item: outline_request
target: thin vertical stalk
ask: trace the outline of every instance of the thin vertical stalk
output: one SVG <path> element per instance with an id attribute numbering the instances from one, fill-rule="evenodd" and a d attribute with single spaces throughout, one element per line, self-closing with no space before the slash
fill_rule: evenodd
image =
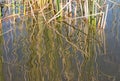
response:
<path id="1" fill-rule="evenodd" d="M 12 14 L 15 14 L 15 2 L 16 1 L 12 0 Z M 8 2 L 8 4 L 9 4 L 9 3 Z"/>
<path id="2" fill-rule="evenodd" d="M 1 10 L 2 12 L 2 8 L 0 6 L 0 20 L 1 18 L 2 14 Z"/>
<path id="3" fill-rule="evenodd" d="M 18 5 L 18 14 L 22 14 L 21 13 L 20 9 L 21 11 L 20 7 L 21 5 L 20 2 L 22 1 L 19 0 Z"/>
<path id="4" fill-rule="evenodd" d="M 69 0 L 69 6 L 68 13 L 71 13 L 72 11 L 72 5 L 71 0 Z"/>
<path id="5" fill-rule="evenodd" d="M 105 17 L 104 19 L 105 16 L 105 13 L 103 13 L 102 16 L 101 27 L 103 28 L 104 21 Z"/>
<path id="6" fill-rule="evenodd" d="M 61 1 L 60 6 L 60 10 L 63 6 L 63 3 Z M 63 13 L 61 10 L 60 16 L 62 17 Z"/>
<path id="7" fill-rule="evenodd" d="M 108 10 L 109 5 L 107 5 L 106 8 L 105 17 L 103 27 L 104 30 L 105 28 L 106 22 Z"/>
<path id="8" fill-rule="evenodd" d="M 26 5 L 24 0 L 23 2 L 23 12 L 25 16 L 26 14 Z"/>
<path id="9" fill-rule="evenodd" d="M 85 0 L 84 5 L 84 9 L 85 15 L 84 13 L 85 16 L 89 14 L 88 9 L 88 0 Z M 89 18 L 87 17 L 86 17 L 87 19 Z"/>
<path id="10" fill-rule="evenodd" d="M 57 0 L 56 5 L 57 3 L 57 13 L 60 9 L 60 0 Z"/>
<path id="11" fill-rule="evenodd" d="M 34 14 L 33 7 L 32 9 L 32 4 L 30 2 L 29 0 L 28 4 L 29 3 L 32 15 L 36 21 L 36 18 Z"/>

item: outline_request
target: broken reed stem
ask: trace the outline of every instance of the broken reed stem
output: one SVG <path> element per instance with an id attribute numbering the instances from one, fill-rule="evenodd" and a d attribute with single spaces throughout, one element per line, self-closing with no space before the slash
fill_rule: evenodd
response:
<path id="1" fill-rule="evenodd" d="M 53 15 L 55 16 L 51 18 L 48 22 L 49 23 L 53 20 L 57 18 L 58 17 L 60 16 L 58 16 L 62 11 L 62 10 L 68 6 L 71 2 L 71 0 L 66 4 L 66 5 L 57 12 L 57 14 Z"/>
<path id="2" fill-rule="evenodd" d="M 109 5 L 107 3 L 106 8 L 105 17 L 103 27 L 104 30 L 105 28 L 107 18 L 108 10 Z"/>
<path id="3" fill-rule="evenodd" d="M 101 13 L 97 13 L 88 15 L 77 17 L 73 18 L 69 18 L 73 20 L 84 18 L 92 16 L 95 16 L 103 14 L 105 12 L 99 12 Z"/>
<path id="4" fill-rule="evenodd" d="M 73 20 L 74 19 L 87 18 L 91 16 L 91 17 L 92 17 L 92 19 L 95 17 L 93 17 L 92 16 L 97 16 L 98 15 L 102 13 L 100 12 L 101 13 L 96 13 L 99 11 L 95 10 L 94 6 L 95 7 L 98 7 L 99 9 L 103 8 L 98 4 L 100 3 L 96 0 L 93 0 L 93 4 L 90 6 L 93 6 L 92 10 L 93 8 L 92 14 L 90 14 L 89 9 L 89 0 L 82 1 L 80 0 L 79 2 L 78 0 L 76 5 L 79 4 L 80 10 L 82 13 L 79 15 L 83 15 L 79 17 L 76 17 L 77 13 L 77 8 L 74 4 L 73 6 L 73 2 L 77 0 L 71 0 L 68 1 L 66 0 L 66 3 L 67 1 L 66 5 L 63 6 L 62 0 L 56 0 L 57 13 L 50 19 L 48 20 L 48 24 L 49 23 L 53 20 L 63 15 L 62 12 L 66 11 L 63 9 L 67 8 L 68 12 L 69 15 L 71 11 L 73 15 L 74 13 L 74 17 L 73 18 L 69 17 L 69 18 Z M 28 3 L 29 5 L 28 7 L 30 8 L 31 12 L 30 12 L 36 21 L 34 10 L 33 11 L 33 7 L 35 3 L 35 1 L 33 0 L 32 1 L 31 3 L 30 0 L 29 0 L 26 2 L 25 1 L 21 3 L 23 3 L 23 14 L 26 15 L 26 12 L 30 11 L 26 9 L 27 5 L 26 3 Z M 107 8 L 105 14 L 101 9 L 103 16 L 101 22 L 101 26 L 104 30 L 106 22 L 106 21 L 108 10 Z M 43 7 L 48 4 L 50 4 L 46 2 L 53 2 L 52 0 L 48 1 L 50 0 L 38 0 L 38 2 L 40 5 L 40 9 L 42 9 L 42 4 L 43 6 Z M 15 2 L 16 1 L 12 0 L 12 3 L 9 4 L 12 4 L 13 10 L 13 12 L 11 13 L 15 14 L 17 13 L 14 13 L 15 9 Z M 19 13 L 17 14 L 21 14 L 20 9 L 21 0 L 19 0 L 19 5 L 18 5 L 19 7 L 18 9 Z M 47 21 L 47 19 L 45 19 L 45 16 L 42 11 L 43 18 L 44 16 L 45 21 Z M 94 25 L 96 22 L 95 18 L 93 22 L 92 20 L 93 23 Z M 110 0 L 108 0 L 114 3 L 116 3 Z"/>

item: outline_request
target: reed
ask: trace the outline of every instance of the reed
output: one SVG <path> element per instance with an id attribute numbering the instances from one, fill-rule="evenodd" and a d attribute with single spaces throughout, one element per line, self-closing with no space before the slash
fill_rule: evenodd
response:
<path id="1" fill-rule="evenodd" d="M 29 0 L 31 1 L 27 0 L 23 0 L 15 1 L 19 3 L 17 5 L 13 4 L 16 2 L 14 1 L 16 0 L 11 0 L 13 1 L 11 3 L 7 3 L 12 5 L 12 14 L 15 14 L 15 7 L 18 6 L 18 14 L 21 14 L 21 11 L 23 11 L 23 14 L 26 15 L 28 14 L 25 14 L 30 12 L 33 16 L 35 19 L 35 15 L 34 10 L 41 9 L 42 11 L 45 9 L 43 9 L 46 5 L 51 5 L 53 6 L 49 9 L 55 11 L 56 12 L 51 14 L 54 15 L 51 19 L 47 20 L 48 22 L 48 23 L 53 20 L 59 17 L 63 18 L 65 16 L 68 18 L 74 18 L 74 20 L 77 16 L 77 18 L 79 17 L 83 17 L 84 15 L 84 18 L 81 18 L 86 21 L 87 21 L 87 23 L 92 25 L 97 26 L 98 20 L 102 21 L 98 23 L 102 23 L 101 24 L 100 26 L 104 26 L 102 28 L 106 27 L 103 25 L 107 24 L 103 22 L 107 22 L 106 21 L 108 10 L 107 8 L 105 12 L 105 8 L 103 11 L 102 7 L 104 6 L 105 2 L 102 0 L 103 1 L 95 0 L 83 0 L 85 1 L 81 0 L 83 1 L 79 0 Z M 97 15 L 95 16 L 91 16 L 94 14 L 100 13 L 103 12 L 104 14 L 102 18 L 101 19 L 97 19 L 98 16 Z M 21 10 L 21 5 L 23 5 L 23 10 Z M 48 6 L 48 8 L 51 7 L 49 6 Z M 75 5 L 74 3 L 75 1 Z M 47 19 L 46 17 L 45 19 Z M 36 7 L 37 6 L 39 7 Z M 64 13 L 66 14 L 63 14 Z"/>
<path id="2" fill-rule="evenodd" d="M 22 6 L 23 4 L 23 13 L 24 15 L 28 15 L 30 14 L 25 14 L 30 12 L 30 13 L 34 18 L 36 20 L 35 10 L 40 9 L 43 17 L 44 17 L 44 20 L 48 23 L 52 22 L 53 20 L 58 18 L 61 17 L 64 21 L 69 20 L 70 20 L 69 24 L 74 24 L 71 22 L 76 21 L 77 23 L 77 20 L 82 20 L 86 23 L 90 25 L 93 25 L 94 27 L 94 29 L 92 30 L 96 31 L 96 27 L 98 23 L 100 23 L 102 28 L 105 28 L 106 21 L 108 10 L 108 6 L 106 10 L 107 11 L 105 11 L 101 9 L 103 5 L 102 6 L 103 2 L 100 2 L 96 0 L 88 0 L 82 1 L 78 0 L 80 1 L 75 0 L 63 0 L 65 1 L 61 0 L 29 0 L 31 1 L 27 0 L 26 1 L 24 0 L 23 1 L 21 0 L 19 0 L 17 6 L 20 7 L 18 8 L 19 14 L 18 12 L 19 16 L 21 14 L 21 10 L 20 9 L 21 3 L 23 3 Z M 50 15 L 54 15 L 49 19 L 50 18 L 46 17 L 45 12 L 48 10 L 44 10 L 47 8 L 49 10 L 49 9 L 57 11 L 55 12 L 57 13 L 53 13 Z M 13 12 L 12 16 L 14 16 L 15 7 L 16 5 L 14 4 L 13 3 L 15 3 L 14 0 L 12 0 L 12 3 Z M 55 7 L 49 8 L 51 6 L 47 6 L 46 8 L 43 8 L 47 5 L 52 5 Z M 101 18 L 99 18 L 99 14 L 100 15 L 103 14 Z M 69 31 L 73 31 L 73 29 L 69 28 Z M 35 5 L 37 5 L 40 7 L 35 7 Z M 65 16 L 65 19 L 63 17 Z M 101 10 L 98 9 L 100 8 Z M 64 14 L 62 13 L 65 13 L 65 15 Z M 76 1 L 77 1 L 76 3 L 75 1 Z M 74 1 L 75 3 L 74 5 Z M 97 18 L 98 16 L 98 20 Z"/>
<path id="3" fill-rule="evenodd" d="M 94 0 L 90 0 L 89 3 L 89 14 L 95 14 L 96 10 L 95 12 L 95 7 Z M 94 26 L 96 26 L 96 21 L 95 16 L 90 16 L 89 19 L 89 23 L 93 25 Z"/>
<path id="4" fill-rule="evenodd" d="M 56 0 L 57 6 L 57 13 L 60 9 L 60 0 Z"/>
<path id="5" fill-rule="evenodd" d="M 26 14 L 26 5 L 24 1 L 23 2 L 23 12 L 25 16 Z"/>
<path id="6" fill-rule="evenodd" d="M 0 20 L 1 18 L 2 14 L 1 10 L 2 11 L 0 6 Z"/>
<path id="7" fill-rule="evenodd" d="M 12 1 L 11 5 L 12 3 L 12 14 L 15 14 L 15 3 L 14 5 L 15 1 L 13 0 Z"/>
<path id="8" fill-rule="evenodd" d="M 21 9 L 22 3 L 21 5 L 21 0 L 19 0 L 18 5 L 18 14 L 21 14 Z"/>
<path id="9" fill-rule="evenodd" d="M 43 81 L 47 80 L 52 81 L 61 81 L 64 79 L 70 81 L 74 81 L 80 77 L 83 78 L 78 80 L 78 81 L 83 80 L 90 80 L 92 81 L 94 77 L 96 79 L 94 72 L 94 54 L 95 56 L 97 42 L 95 37 L 97 32 L 96 33 L 96 29 L 93 28 L 96 27 L 96 16 L 100 16 L 99 15 L 104 12 L 97 12 L 94 8 L 96 3 L 92 3 L 92 8 L 87 7 L 89 6 L 90 6 L 89 2 L 87 1 L 84 3 L 79 2 L 80 5 L 74 10 L 74 7 L 73 2 L 68 2 L 59 9 L 58 9 L 56 5 L 56 11 L 58 11 L 54 14 L 50 12 L 46 14 L 47 10 L 44 8 L 46 4 L 49 4 L 48 0 L 38 0 L 41 2 L 39 3 L 40 9 L 40 13 L 36 13 L 35 10 L 38 7 L 34 7 L 35 0 L 30 0 L 32 1 L 28 1 L 29 5 L 29 9 L 27 10 L 26 6 L 25 8 L 25 13 L 29 11 L 30 15 L 28 14 L 25 18 L 27 17 L 26 24 L 27 34 L 27 38 L 25 38 L 25 42 L 21 43 L 24 44 L 22 46 L 24 47 L 20 47 L 17 46 L 21 46 L 20 39 L 16 39 L 14 42 L 16 43 L 15 47 L 17 47 L 13 53 L 16 55 L 15 60 L 18 60 L 17 56 L 21 56 L 17 54 L 17 49 L 20 48 L 24 51 L 21 52 L 25 53 L 25 58 L 24 56 L 20 63 L 22 63 L 23 60 L 25 64 L 24 64 L 20 66 L 25 67 L 24 69 L 25 73 L 24 77 L 29 77 L 29 81 L 35 81 L 33 80 L 39 81 Z M 67 11 L 66 16 L 61 22 L 60 20 L 54 21 L 53 20 L 59 17 L 61 13 Z M 84 61 L 81 69 L 81 66 L 80 68 L 81 63 L 80 56 L 84 56 Z M 70 35 L 66 34 L 65 28 L 67 31 L 68 29 L 68 33 L 70 33 Z M 70 16 L 70 14 L 75 15 L 72 13 L 76 13 L 76 16 Z M 77 24 L 73 24 L 74 20 L 76 20 Z M 81 11 L 79 13 L 79 6 L 81 7 Z M 89 4 L 86 7 L 85 3 Z M 31 17 L 31 14 L 32 14 L 33 17 Z M 65 23 L 63 22 L 67 22 L 67 24 Z M 12 15 L 15 16 L 16 14 Z M 27 58 L 28 60 L 24 59 Z M 79 73 L 82 72 L 82 74 Z M 85 21 L 86 18 L 86 23 Z M 10 31 L 6 32 L 7 33 Z M 20 37 L 21 38 L 21 34 Z"/>
<path id="10" fill-rule="evenodd" d="M 41 8 L 48 4 L 52 2 L 52 0 L 38 0 L 37 2 L 39 7 Z"/>

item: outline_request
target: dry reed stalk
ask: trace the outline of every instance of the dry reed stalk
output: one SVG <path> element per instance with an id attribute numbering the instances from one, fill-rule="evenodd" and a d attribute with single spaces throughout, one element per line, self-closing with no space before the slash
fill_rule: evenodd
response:
<path id="1" fill-rule="evenodd" d="M 49 4 L 45 5 L 42 9 L 34 9 L 34 13 L 38 13 L 41 14 L 47 7 L 48 9 Z M 28 16 L 32 15 L 31 12 L 32 11 L 27 11 L 28 14 L 25 15 Z M 46 14 L 47 14 L 53 11 L 52 9 L 51 11 L 45 12 L 43 13 Z"/>
<path id="2" fill-rule="evenodd" d="M 36 22 L 36 17 L 35 17 L 33 9 L 31 4 L 29 0 L 28 2 L 29 4 L 31 9 L 31 13 L 35 20 Z"/>
<path id="3" fill-rule="evenodd" d="M 85 0 L 84 3 L 84 14 L 86 17 L 87 20 L 88 18 L 87 14 L 88 15 L 89 14 L 88 5 L 88 0 Z"/>
<path id="4" fill-rule="evenodd" d="M 69 0 L 68 11 L 68 13 L 71 13 L 72 11 L 72 5 L 71 0 Z"/>
<path id="5" fill-rule="evenodd" d="M 98 20 L 97 27 L 100 28 L 101 26 L 102 14 L 101 14 Z"/>
<path id="6" fill-rule="evenodd" d="M 1 19 L 2 20 L 6 20 L 10 18 L 17 17 L 21 18 L 20 17 L 20 15 L 18 14 L 12 14 L 14 15 L 10 15 L 6 17 Z"/>
<path id="7" fill-rule="evenodd" d="M 72 18 L 71 17 L 72 20 L 85 18 L 87 17 L 100 15 L 104 13 L 102 12 L 98 13 L 92 14 L 84 16 L 83 16 Z"/>
<path id="8" fill-rule="evenodd" d="M 97 1 L 95 1 L 95 5 L 100 9 L 101 9 L 101 7 Z"/>
<path id="9" fill-rule="evenodd" d="M 63 10 L 65 8 L 71 3 L 71 0 L 70 1 L 66 3 L 66 5 L 61 8 L 49 21 L 47 22 L 49 23 L 53 20 L 60 16 L 60 14 Z"/>
<path id="10" fill-rule="evenodd" d="M 46 5 L 40 9 L 39 8 L 40 11 L 38 12 L 43 12 L 43 10 L 44 10 L 51 4 L 48 4 Z"/>
<path id="11" fill-rule="evenodd" d="M 24 1 L 23 3 L 23 12 L 25 16 L 26 14 L 26 5 Z"/>
<path id="12" fill-rule="evenodd" d="M 49 3 L 47 2 L 52 3 L 52 0 L 37 0 L 38 4 L 41 9 L 43 7 L 47 4 Z"/>
<path id="13" fill-rule="evenodd" d="M 42 10 L 42 15 L 45 21 L 47 21 L 47 20 L 43 11 Z"/>
<path id="14" fill-rule="evenodd" d="M 105 13 L 103 13 L 102 16 L 101 25 L 101 29 L 103 27 L 104 21 Z"/>
<path id="15" fill-rule="evenodd" d="M 77 3 L 76 3 L 74 15 L 76 18 L 77 14 Z"/>
<path id="16" fill-rule="evenodd" d="M 83 12 L 82 1 L 80 0 L 79 3 L 78 7 L 79 5 L 80 7 L 81 12 Z M 80 14 L 83 15 L 83 13 Z"/>
<path id="17" fill-rule="evenodd" d="M 105 28 L 107 18 L 108 10 L 109 5 L 106 5 L 106 9 L 104 21 L 103 28 L 104 30 Z"/>

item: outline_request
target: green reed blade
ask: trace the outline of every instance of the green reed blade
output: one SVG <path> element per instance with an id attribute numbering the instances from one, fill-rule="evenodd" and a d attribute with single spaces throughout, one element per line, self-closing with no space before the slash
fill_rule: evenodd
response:
<path id="1" fill-rule="evenodd" d="M 89 14 L 95 14 L 96 12 L 94 0 L 93 1 L 89 1 Z M 94 26 L 96 26 L 96 17 L 94 16 L 90 16 L 89 19 L 89 23 Z"/>
<path id="2" fill-rule="evenodd" d="M 57 13 L 60 9 L 60 0 L 57 0 Z"/>
<path id="3" fill-rule="evenodd" d="M 15 14 L 15 7 L 14 0 L 12 0 L 12 14 Z"/>

